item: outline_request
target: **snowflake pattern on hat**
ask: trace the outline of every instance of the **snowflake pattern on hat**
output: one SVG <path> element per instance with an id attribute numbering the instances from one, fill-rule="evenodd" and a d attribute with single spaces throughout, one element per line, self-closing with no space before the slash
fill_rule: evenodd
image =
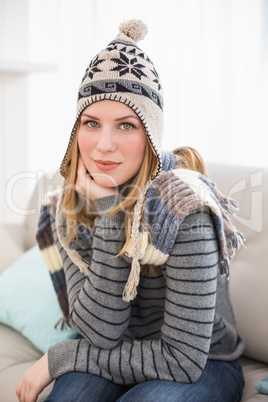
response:
<path id="1" fill-rule="evenodd" d="M 112 41 L 108 46 L 106 49 L 108 51 L 118 50 L 119 52 L 123 52 L 123 53 L 135 55 L 138 57 L 143 59 L 147 62 L 153 64 L 150 58 L 136 45 L 132 44 L 130 45 L 128 42 L 120 40 L 116 40 L 118 41 Z"/>
<path id="2" fill-rule="evenodd" d="M 139 63 L 137 57 L 132 58 L 128 58 L 124 53 L 120 52 L 119 53 L 119 58 L 112 58 L 111 60 L 117 64 L 118 65 L 110 70 L 111 71 L 119 71 L 119 75 L 120 77 L 124 75 L 129 73 L 134 75 L 135 76 L 139 79 L 143 76 L 148 78 L 146 74 L 141 70 L 146 68 L 143 64 Z"/>
<path id="3" fill-rule="evenodd" d="M 100 72 L 102 72 L 102 70 L 98 68 L 98 65 L 104 62 L 106 60 L 104 59 L 99 59 L 99 55 L 97 55 L 91 62 L 89 66 L 86 70 L 85 74 L 82 79 L 82 83 L 84 81 L 87 76 L 91 79 L 93 79 L 95 73 Z"/>
<path id="4" fill-rule="evenodd" d="M 155 69 L 154 67 L 152 71 L 151 69 L 151 71 L 155 77 L 156 78 L 152 81 L 155 82 L 157 84 L 158 90 L 161 90 L 162 87 L 161 86 L 160 80 L 158 74 Z"/>

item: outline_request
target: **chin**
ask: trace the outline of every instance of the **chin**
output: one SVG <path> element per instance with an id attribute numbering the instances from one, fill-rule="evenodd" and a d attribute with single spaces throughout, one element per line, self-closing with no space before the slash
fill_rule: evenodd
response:
<path id="1" fill-rule="evenodd" d="M 98 186 L 105 188 L 113 188 L 118 186 L 118 184 L 115 179 L 111 176 L 107 174 L 103 173 L 92 173 L 94 180 Z"/>

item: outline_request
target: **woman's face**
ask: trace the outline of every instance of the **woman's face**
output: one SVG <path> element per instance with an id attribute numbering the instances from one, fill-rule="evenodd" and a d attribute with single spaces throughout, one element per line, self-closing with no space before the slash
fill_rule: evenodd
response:
<path id="1" fill-rule="evenodd" d="M 88 171 L 98 185 L 102 187 L 115 187 L 124 184 L 137 174 L 142 164 L 144 158 L 146 143 L 146 136 L 143 125 L 134 111 L 126 105 L 119 102 L 108 100 L 104 100 L 92 104 L 85 109 L 81 116 L 81 122 L 78 134 L 78 144 L 81 157 Z"/>

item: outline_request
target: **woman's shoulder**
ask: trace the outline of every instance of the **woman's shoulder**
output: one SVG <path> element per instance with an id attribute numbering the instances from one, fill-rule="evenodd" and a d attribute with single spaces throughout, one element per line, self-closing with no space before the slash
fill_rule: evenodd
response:
<path id="1" fill-rule="evenodd" d="M 208 178 L 201 173 L 197 171 L 185 168 L 186 167 L 180 167 L 167 171 L 163 171 L 153 180 L 152 185 L 153 187 L 173 185 L 176 184 L 176 190 L 180 189 L 179 184 L 184 185 L 192 186 L 193 185 L 200 185 L 211 188 L 209 189 L 213 190 L 215 184 Z"/>
<path id="2" fill-rule="evenodd" d="M 149 195 L 150 198 L 157 197 L 167 206 L 171 209 L 176 216 L 187 215 L 192 211 L 203 206 L 208 206 L 217 213 L 219 213 L 219 205 L 214 192 L 215 187 L 213 182 L 199 172 L 184 168 L 176 168 L 176 169 L 161 172 L 159 176 L 152 181 L 151 188 Z"/>

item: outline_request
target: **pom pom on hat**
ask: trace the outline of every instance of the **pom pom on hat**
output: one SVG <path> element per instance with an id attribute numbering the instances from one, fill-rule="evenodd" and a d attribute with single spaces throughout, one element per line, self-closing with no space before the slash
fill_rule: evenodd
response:
<path id="1" fill-rule="evenodd" d="M 119 27 L 119 31 L 131 39 L 135 42 L 137 42 L 145 38 L 146 35 L 148 31 L 146 24 L 143 21 L 134 19 L 121 23 Z"/>

